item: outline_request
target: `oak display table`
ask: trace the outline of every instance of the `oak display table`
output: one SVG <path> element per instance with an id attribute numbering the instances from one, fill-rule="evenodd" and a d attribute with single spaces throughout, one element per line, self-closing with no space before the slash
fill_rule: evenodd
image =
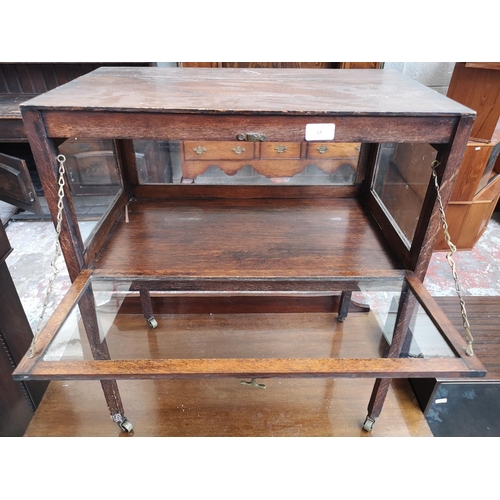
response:
<path id="1" fill-rule="evenodd" d="M 63 198 L 61 245 L 73 285 L 37 339 L 34 358 L 25 358 L 15 372 L 17 380 L 100 379 L 111 416 L 123 431 L 132 431 L 119 395 L 117 379 L 241 377 L 242 383 L 262 388 L 262 379 L 273 377 L 363 377 L 376 379 L 364 428 L 369 431 L 380 413 L 392 378 L 484 376 L 485 371 L 477 357 L 465 355 L 465 342 L 422 286 L 441 222 L 430 165 L 436 160 L 441 196 L 446 206 L 472 125 L 474 112 L 397 73 L 389 70 L 257 70 L 174 68 L 101 68 L 21 105 L 24 123 L 53 219 L 57 218 L 59 147 L 67 138 L 114 140 L 123 187 L 90 237 L 83 243 L 69 192 Z M 172 182 L 150 181 L 141 174 L 135 146 L 139 140 L 166 141 L 177 147 Z M 316 313 L 338 311 L 337 321 L 344 322 L 344 339 L 332 341 L 332 329 Z M 189 183 L 183 183 L 187 150 L 189 162 L 201 152 L 215 151 L 203 169 L 191 164 Z M 275 342 L 273 336 L 283 323 L 289 325 L 289 342 Z M 364 334 L 379 337 L 379 349 L 367 349 Z M 256 313 L 265 315 L 267 328 L 255 324 Z M 309 312 L 308 320 L 293 321 L 296 312 Z M 238 337 L 245 339 L 245 349 L 238 349 Z M 348 151 L 348 161 L 342 160 L 342 151 Z"/>

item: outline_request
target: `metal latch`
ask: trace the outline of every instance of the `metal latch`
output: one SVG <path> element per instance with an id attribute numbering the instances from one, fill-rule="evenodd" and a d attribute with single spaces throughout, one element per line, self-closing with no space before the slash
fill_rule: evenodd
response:
<path id="1" fill-rule="evenodd" d="M 265 141 L 267 137 L 263 134 L 257 133 L 242 133 L 237 136 L 238 140 L 243 141 L 252 142 Z"/>
<path id="2" fill-rule="evenodd" d="M 252 378 L 250 382 L 243 380 L 241 381 L 241 385 L 251 386 L 256 388 L 265 389 L 267 385 L 258 383 L 255 378 Z"/>

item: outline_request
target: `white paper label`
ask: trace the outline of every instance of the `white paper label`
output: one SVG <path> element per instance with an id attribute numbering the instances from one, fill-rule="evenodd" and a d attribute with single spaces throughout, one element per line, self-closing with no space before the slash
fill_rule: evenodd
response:
<path id="1" fill-rule="evenodd" d="M 305 141 L 328 141 L 334 139 L 335 131 L 335 123 L 328 123 L 326 124 L 306 124 L 305 137 Z"/>
<path id="2" fill-rule="evenodd" d="M 440 404 L 447 403 L 447 398 L 440 398 L 435 400 L 435 404 Z"/>

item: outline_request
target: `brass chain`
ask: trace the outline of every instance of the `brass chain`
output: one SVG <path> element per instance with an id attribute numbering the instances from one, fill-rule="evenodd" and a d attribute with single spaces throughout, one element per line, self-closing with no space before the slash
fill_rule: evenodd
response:
<path id="1" fill-rule="evenodd" d="M 446 255 L 446 258 L 451 268 L 455 285 L 455 289 L 460 302 L 463 325 L 465 332 L 465 339 L 467 343 L 466 354 L 473 357 L 473 346 L 472 348 L 473 338 L 471 332 L 464 301 L 462 297 L 455 263 L 452 256 L 457 249 L 455 245 L 452 243 L 446 218 L 437 177 L 436 168 L 440 165 L 440 161 L 434 160 L 431 164 L 433 178 L 437 194 L 437 197 L 444 236 L 445 241 L 449 247 L 449 251 Z"/>
<path id="2" fill-rule="evenodd" d="M 59 241 L 61 231 L 63 208 L 65 177 L 65 163 L 66 159 L 64 155 L 60 154 L 55 158 L 59 163 L 59 173 L 58 184 L 59 188 L 58 193 L 58 210 L 56 220 L 56 231 L 55 254 L 51 263 L 51 267 L 53 271 L 48 283 L 45 297 L 33 339 L 27 354 L 27 358 L 31 358 L 35 355 L 36 341 L 41 330 L 41 327 L 52 292 L 54 282 L 60 271 L 57 266 L 57 261 L 61 254 L 61 249 Z"/>

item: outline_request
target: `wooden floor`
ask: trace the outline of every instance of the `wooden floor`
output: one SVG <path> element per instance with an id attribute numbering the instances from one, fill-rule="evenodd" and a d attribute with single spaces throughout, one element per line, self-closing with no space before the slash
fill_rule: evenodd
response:
<path id="1" fill-rule="evenodd" d="M 500 382 L 500 296 L 467 296 L 465 300 L 467 314 L 474 340 L 474 352 L 483 363 L 487 371 L 486 376 L 480 380 L 472 379 L 476 383 L 482 383 Z M 460 307 L 456 297 L 439 297 L 435 300 L 441 308 L 459 331 L 463 331 L 462 325 L 463 323 Z"/>

